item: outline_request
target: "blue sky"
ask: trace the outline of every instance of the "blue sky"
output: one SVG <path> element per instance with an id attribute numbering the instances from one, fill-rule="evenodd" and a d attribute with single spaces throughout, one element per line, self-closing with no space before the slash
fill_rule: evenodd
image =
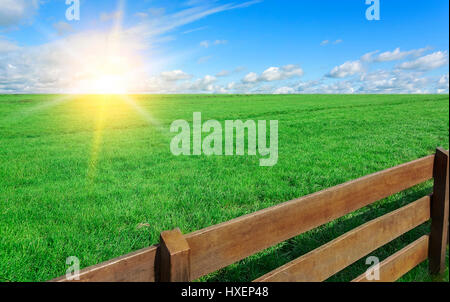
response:
<path id="1" fill-rule="evenodd" d="M 189 0 L 173 1 L 151 0 L 80 0 L 80 20 L 66 20 L 66 0 L 0 0 L 0 93 L 87 92 L 105 91 L 123 86 L 121 91 L 147 93 L 448 93 L 449 1 L 380 0 L 380 20 L 366 20 L 366 11 L 369 7 L 364 0 L 333 1 L 329 0 L 248 0 L 244 1 L 212 0 Z"/>

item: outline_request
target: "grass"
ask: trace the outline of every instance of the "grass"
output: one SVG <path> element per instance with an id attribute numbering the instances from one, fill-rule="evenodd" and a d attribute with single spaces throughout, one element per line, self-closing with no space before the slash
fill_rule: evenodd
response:
<path id="1" fill-rule="evenodd" d="M 112 97 L 106 96 L 4 95 L 0 99 L 0 281 L 45 281 L 65 274 L 67 256 L 78 256 L 83 268 L 156 243 L 161 231 L 178 227 L 187 233 L 409 161 L 434 153 L 436 146 L 449 147 L 449 95 L 367 95 L 361 96 L 339 95 L 270 96 L 262 95 L 247 96 L 239 95 L 223 96 L 193 95 Z M 169 131 L 170 124 L 177 119 L 192 121 L 192 112 L 201 112 L 203 120 L 279 120 L 279 161 L 275 167 L 260 167 L 258 156 L 186 156 L 174 157 L 168 147 L 173 136 Z M 201 279 L 201 281 L 249 281 L 327 242 L 361 224 L 398 208 L 430 192 L 432 184 L 428 182 L 379 202 L 307 233 L 271 248 Z M 381 260 L 429 231 L 429 225 L 425 224 L 371 254 Z M 363 259 L 333 277 L 328 281 L 348 281 L 364 272 L 368 268 Z M 432 281 L 426 271 L 428 264 L 424 263 L 403 277 L 400 281 Z"/>

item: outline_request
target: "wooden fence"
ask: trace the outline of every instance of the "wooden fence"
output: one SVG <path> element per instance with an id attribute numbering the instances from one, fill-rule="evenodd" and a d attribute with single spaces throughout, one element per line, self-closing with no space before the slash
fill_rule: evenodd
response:
<path id="1" fill-rule="evenodd" d="M 449 198 L 449 152 L 439 148 L 435 154 L 294 200 L 185 235 L 178 229 L 162 232 L 159 245 L 149 247 L 115 259 L 85 269 L 80 272 L 80 281 L 151 282 L 174 282 L 191 281 L 227 266 L 272 246 L 294 237 L 399 192 L 434 178 L 433 193 L 395 211 L 371 221 L 255 280 L 259 282 L 284 281 L 323 281 L 384 245 L 431 219 L 431 232 L 396 253 L 380 263 L 380 281 L 394 281 L 428 258 L 430 274 L 444 273 L 446 249 L 448 238 Z M 364 274 L 352 281 L 358 282 L 367 281 Z M 52 281 L 64 282 L 68 281 L 65 276 Z"/>

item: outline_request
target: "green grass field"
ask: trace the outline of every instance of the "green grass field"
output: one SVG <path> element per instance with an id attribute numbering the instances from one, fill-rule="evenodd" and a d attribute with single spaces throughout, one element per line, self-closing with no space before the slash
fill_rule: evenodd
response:
<path id="1" fill-rule="evenodd" d="M 106 96 L 90 97 L 3 95 L 0 101 L 0 281 L 45 281 L 65 274 L 67 256 L 78 256 L 83 268 L 156 243 L 160 232 L 177 227 L 187 233 L 314 192 L 384 169 L 434 153 L 436 147 L 449 148 L 449 95 L 366 95 L 242 96 L 179 95 L 167 96 L 131 96 L 127 99 Z M 169 131 L 170 124 L 177 119 L 192 121 L 192 112 L 201 112 L 203 120 L 279 120 L 279 161 L 274 167 L 259 167 L 259 156 L 188 156 L 174 157 L 168 148 L 173 135 Z M 329 241 L 363 223 L 401 207 L 430 192 L 432 187 L 430 182 L 388 198 L 340 219 L 269 249 L 201 279 L 205 281 L 249 281 Z M 371 254 L 383 259 L 429 231 L 429 225 L 425 224 Z M 335 276 L 328 281 L 349 281 L 369 268 L 363 259 Z M 426 262 L 403 277 L 400 281 L 430 281 Z"/>

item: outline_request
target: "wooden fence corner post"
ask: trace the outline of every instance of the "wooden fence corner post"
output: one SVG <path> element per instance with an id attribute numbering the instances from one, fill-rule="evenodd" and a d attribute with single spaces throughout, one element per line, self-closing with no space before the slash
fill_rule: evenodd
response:
<path id="1" fill-rule="evenodd" d="M 445 268 L 445 262 L 448 234 L 449 206 L 449 152 L 439 147 L 436 152 L 434 167 L 434 186 L 431 210 L 431 229 L 429 245 L 429 269 L 431 274 L 436 275 L 444 274 Z"/>
<path id="2" fill-rule="evenodd" d="M 169 231 L 165 231 L 160 234 L 160 244 L 159 271 L 160 275 L 159 282 L 186 282 L 190 281 L 190 248 L 179 228 Z"/>

